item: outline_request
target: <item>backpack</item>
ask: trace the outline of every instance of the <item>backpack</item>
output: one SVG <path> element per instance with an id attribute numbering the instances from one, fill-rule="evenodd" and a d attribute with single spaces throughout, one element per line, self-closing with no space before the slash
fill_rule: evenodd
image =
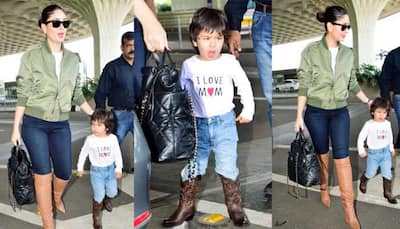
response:
<path id="1" fill-rule="evenodd" d="M 28 204 L 35 202 L 34 190 L 33 175 L 31 162 L 28 159 L 26 151 L 19 146 L 14 146 L 11 151 L 11 155 L 8 161 L 7 167 L 8 169 L 9 193 L 9 200 L 14 212 L 17 205 L 21 209 L 21 205 Z"/>

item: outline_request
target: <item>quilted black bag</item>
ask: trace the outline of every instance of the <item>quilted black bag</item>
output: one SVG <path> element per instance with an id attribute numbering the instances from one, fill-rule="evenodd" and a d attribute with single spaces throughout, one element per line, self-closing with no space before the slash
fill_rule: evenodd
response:
<path id="1" fill-rule="evenodd" d="M 179 82 L 179 74 L 172 60 L 168 51 L 166 49 L 161 57 L 156 53 L 151 53 L 157 66 L 147 66 L 142 69 L 143 77 L 143 97 L 139 113 L 139 119 L 151 152 L 151 160 L 154 162 L 166 162 L 193 158 L 195 152 L 196 140 L 196 123 L 193 115 L 191 99 L 186 90 L 183 90 Z M 167 56 L 169 63 L 165 63 Z"/>
<path id="2" fill-rule="evenodd" d="M 312 143 L 307 140 L 302 130 L 301 130 L 296 134 L 296 138 L 292 141 L 288 157 L 287 165 L 288 171 L 288 177 L 290 180 L 295 182 L 306 187 L 319 184 L 320 174 L 320 167 L 318 159 L 313 147 Z"/>
<path id="3" fill-rule="evenodd" d="M 21 207 L 21 205 L 33 203 L 35 201 L 34 192 L 33 174 L 32 169 L 31 163 L 28 158 L 26 151 L 19 146 L 14 146 L 11 151 L 11 155 L 8 161 L 7 167 L 8 167 L 9 194 L 10 203 L 15 212 L 15 207 L 17 206 Z"/>

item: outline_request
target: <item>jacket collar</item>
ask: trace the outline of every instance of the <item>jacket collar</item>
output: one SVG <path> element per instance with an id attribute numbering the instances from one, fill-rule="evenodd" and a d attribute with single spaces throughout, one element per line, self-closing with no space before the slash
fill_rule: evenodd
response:
<path id="1" fill-rule="evenodd" d="M 44 49 L 50 53 L 52 53 L 52 50 L 51 50 L 49 45 L 46 39 L 42 42 L 42 47 L 44 47 Z M 64 46 L 62 42 L 61 45 L 61 50 L 64 51 Z"/>
<path id="2" fill-rule="evenodd" d="M 329 48 L 326 41 L 326 35 L 325 33 L 321 40 L 320 42 L 321 42 L 324 48 L 328 50 Z M 339 51 L 343 45 L 339 42 L 338 41 L 338 45 Z"/>

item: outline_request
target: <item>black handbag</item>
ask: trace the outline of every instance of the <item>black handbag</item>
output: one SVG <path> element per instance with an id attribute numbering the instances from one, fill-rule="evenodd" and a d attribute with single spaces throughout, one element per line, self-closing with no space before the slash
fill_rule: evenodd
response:
<path id="1" fill-rule="evenodd" d="M 15 212 L 15 206 L 21 207 L 21 205 L 28 204 L 35 202 L 34 190 L 33 175 L 31 163 L 28 158 L 26 151 L 19 146 L 14 146 L 11 151 L 11 155 L 8 160 L 7 169 L 8 167 L 9 196 L 10 204 L 13 208 Z"/>
<path id="2" fill-rule="evenodd" d="M 143 77 L 143 97 L 139 113 L 139 119 L 151 152 L 151 158 L 152 162 L 166 162 L 193 158 L 197 139 L 196 136 L 196 121 L 193 112 L 191 99 L 187 91 L 182 89 L 179 80 L 179 74 L 167 50 L 163 52 L 161 59 L 157 53 L 151 53 L 157 66 L 147 66 L 142 69 Z M 167 56 L 169 63 L 165 62 Z"/>
<path id="3" fill-rule="evenodd" d="M 318 159 L 313 147 L 312 143 L 307 140 L 302 130 L 301 130 L 296 134 L 296 138 L 292 141 L 289 152 L 287 164 L 288 172 L 288 179 L 297 183 L 303 186 L 308 187 L 319 184 L 320 178 L 320 167 Z"/>

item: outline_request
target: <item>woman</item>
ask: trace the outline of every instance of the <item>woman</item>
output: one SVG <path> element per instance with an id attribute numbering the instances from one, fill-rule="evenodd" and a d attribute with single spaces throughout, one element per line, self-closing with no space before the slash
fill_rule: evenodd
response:
<path id="1" fill-rule="evenodd" d="M 46 36 L 43 43 L 37 47 L 28 51 L 22 56 L 21 63 L 17 79 L 17 93 L 18 97 L 11 140 L 14 145 L 20 144 L 21 135 L 19 129 L 19 123 L 23 120 L 21 131 L 23 139 L 31 158 L 33 169 L 36 198 L 44 229 L 50 229 L 54 228 L 52 204 L 53 200 L 57 210 L 65 214 L 65 209 L 61 198 L 70 178 L 72 170 L 71 143 L 71 134 L 68 120 L 71 107 L 71 102 L 79 106 L 88 115 L 92 114 L 93 110 L 86 101 L 79 85 L 79 56 L 64 48 L 63 44 L 70 22 L 66 17 L 64 10 L 59 5 L 50 5 L 43 9 L 38 25 Z"/>
<path id="2" fill-rule="evenodd" d="M 304 120 L 313 141 L 314 146 L 319 158 L 321 167 L 320 176 L 320 189 L 321 201 L 324 206 L 329 208 L 331 203 L 328 186 L 329 138 L 332 143 L 332 152 L 338 180 L 345 217 L 345 221 L 351 229 L 360 228 L 353 206 L 354 196 L 352 188 L 352 173 L 348 150 L 349 150 L 349 133 L 350 121 L 347 106 L 348 90 L 354 93 L 363 103 L 370 104 L 369 100 L 361 90 L 357 82 L 353 67 L 353 63 L 354 57 L 351 49 L 339 43 L 344 40 L 350 28 L 349 17 L 345 8 L 337 6 L 326 7 L 325 13 L 317 13 L 317 19 L 324 24 L 326 33 L 321 40 L 309 44 L 302 52 L 301 62 L 298 72 L 300 83 L 297 105 L 297 116 L 294 128 L 296 132 L 303 129 L 303 111 L 306 104 L 308 105 L 304 116 Z"/>

